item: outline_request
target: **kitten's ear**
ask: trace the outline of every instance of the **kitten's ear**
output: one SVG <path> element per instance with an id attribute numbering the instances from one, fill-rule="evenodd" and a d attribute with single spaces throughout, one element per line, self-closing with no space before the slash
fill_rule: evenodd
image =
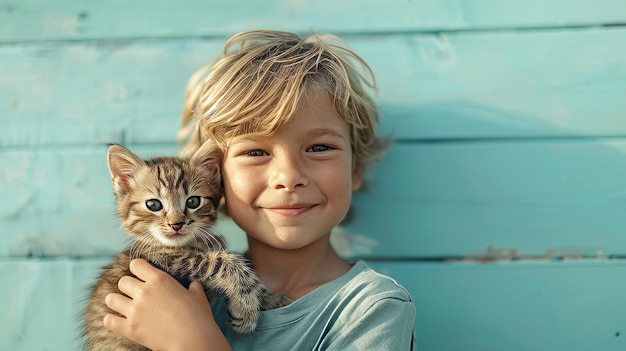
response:
<path id="1" fill-rule="evenodd" d="M 208 180 L 209 180 L 221 187 L 221 181 L 220 158 L 221 152 L 217 145 L 210 140 L 208 140 L 191 156 L 190 163 L 201 168 Z"/>
<path id="2" fill-rule="evenodd" d="M 130 151 L 119 145 L 109 145 L 107 158 L 108 164 L 112 179 L 113 186 L 115 193 L 127 193 L 132 188 L 134 180 L 140 169 L 145 166 L 145 162 Z"/>

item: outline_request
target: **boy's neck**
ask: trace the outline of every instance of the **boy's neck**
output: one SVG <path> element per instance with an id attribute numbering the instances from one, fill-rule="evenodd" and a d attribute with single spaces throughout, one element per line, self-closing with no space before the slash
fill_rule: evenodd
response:
<path id="1" fill-rule="evenodd" d="M 344 274 L 350 269 L 350 265 L 341 259 L 330 245 L 329 234 L 319 240 L 303 248 L 291 250 L 278 249 L 267 245 L 248 236 L 249 249 L 247 255 L 252 262 L 257 273 L 268 289 L 294 299 L 301 297 L 320 286 L 337 278 Z"/>

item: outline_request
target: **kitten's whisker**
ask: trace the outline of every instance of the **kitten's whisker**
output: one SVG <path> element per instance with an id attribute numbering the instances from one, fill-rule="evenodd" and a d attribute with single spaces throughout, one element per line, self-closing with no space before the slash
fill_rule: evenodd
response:
<path id="1" fill-rule="evenodd" d="M 198 227 L 194 229 L 193 233 L 194 237 L 200 239 L 209 249 L 210 247 L 210 242 L 205 233 L 204 234 L 204 230 L 202 227 Z"/>
<path id="2" fill-rule="evenodd" d="M 147 255 L 151 255 L 151 251 L 150 253 L 151 247 L 152 247 L 151 242 L 153 238 L 152 234 L 148 231 L 144 233 L 143 233 L 141 237 L 141 244 L 140 248 L 141 250 L 139 254 L 144 253 Z"/>
<path id="3" fill-rule="evenodd" d="M 192 230 L 190 235 L 192 235 L 192 239 L 187 245 L 189 248 L 193 250 L 194 255 L 198 255 L 201 244 L 199 242 L 199 238 L 195 230 Z"/>
<path id="4" fill-rule="evenodd" d="M 142 243 L 138 240 L 134 240 L 130 248 L 130 258 L 133 259 L 138 257 L 141 250 Z"/>
<path id="5" fill-rule="evenodd" d="M 151 235 L 149 239 L 149 243 L 150 257 L 154 260 L 161 257 L 163 255 L 160 255 L 163 245 L 160 240 L 153 235 Z M 160 263 L 161 260 L 156 260 Z"/>
<path id="6" fill-rule="evenodd" d="M 215 250 L 226 250 L 226 246 L 224 241 L 223 238 L 208 228 L 199 228 L 205 235 L 205 236 L 209 241 L 210 239 L 211 247 Z"/>
<path id="7" fill-rule="evenodd" d="M 216 249 L 220 250 L 224 250 L 226 249 L 225 244 L 222 237 L 213 231 L 212 232 L 212 228 L 206 228 L 205 230 L 208 237 L 209 237 Z"/>
<path id="8" fill-rule="evenodd" d="M 150 249 L 153 247 L 150 245 L 150 241 L 154 239 L 150 232 L 144 232 L 144 233 L 136 237 L 131 247 L 130 253 L 131 259 L 138 258 L 144 255 L 151 255 Z"/>
<path id="9" fill-rule="evenodd" d="M 193 235 L 194 233 L 194 237 L 197 241 L 198 238 L 204 243 L 208 250 L 209 248 L 210 250 L 211 246 L 209 240 L 206 235 L 203 234 L 202 228 L 197 228 L 197 230 L 194 230 Z"/>
<path id="10" fill-rule="evenodd" d="M 208 235 L 204 232 L 208 229 L 201 228 L 197 228 L 197 229 L 198 230 L 193 233 L 205 244 L 206 250 L 213 251 L 217 249 L 213 243 L 214 241 L 212 235 Z"/>

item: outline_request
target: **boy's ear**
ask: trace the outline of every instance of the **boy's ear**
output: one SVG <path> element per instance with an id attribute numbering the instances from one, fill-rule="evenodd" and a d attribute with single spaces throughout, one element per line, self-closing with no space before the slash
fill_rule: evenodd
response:
<path id="1" fill-rule="evenodd" d="M 191 157 L 190 161 L 192 165 L 198 166 L 202 171 L 205 177 L 212 183 L 219 187 L 221 186 L 220 152 L 219 147 L 210 140 L 206 140 L 201 146 Z"/>
<path id="2" fill-rule="evenodd" d="M 114 144 L 109 146 L 107 156 L 108 166 L 111 174 L 113 187 L 116 194 L 123 194 L 129 192 L 134 184 L 135 178 L 142 167 L 145 167 L 145 162 L 130 151 L 119 145 Z"/>

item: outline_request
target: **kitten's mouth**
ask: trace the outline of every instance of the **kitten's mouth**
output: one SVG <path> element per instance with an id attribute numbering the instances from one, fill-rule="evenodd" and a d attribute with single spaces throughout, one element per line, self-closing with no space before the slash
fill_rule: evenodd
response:
<path id="1" fill-rule="evenodd" d="M 179 232 L 176 232 L 170 235 L 172 237 L 178 238 L 176 237 L 182 237 L 186 235 Z"/>

